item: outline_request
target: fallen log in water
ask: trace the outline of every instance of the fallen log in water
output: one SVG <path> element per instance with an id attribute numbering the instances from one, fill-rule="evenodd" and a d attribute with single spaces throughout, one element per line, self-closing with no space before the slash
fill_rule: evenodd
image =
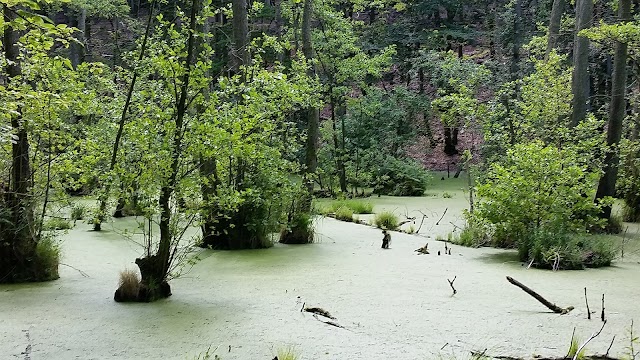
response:
<path id="1" fill-rule="evenodd" d="M 562 308 L 552 303 L 528 287 L 518 281 L 514 279 L 507 275 L 507 280 L 512 284 L 520 288 L 540 302 L 548 308 L 554 312 L 563 315 L 568 313 L 575 308 L 571 306 L 566 308 Z"/>

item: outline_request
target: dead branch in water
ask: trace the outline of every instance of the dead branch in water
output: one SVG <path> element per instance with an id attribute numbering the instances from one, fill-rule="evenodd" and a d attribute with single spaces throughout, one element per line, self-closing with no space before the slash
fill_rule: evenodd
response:
<path id="1" fill-rule="evenodd" d="M 571 306 L 566 308 L 562 308 L 550 302 L 540 295 L 533 290 L 518 281 L 514 279 L 507 275 L 507 280 L 512 284 L 520 288 L 527 293 L 533 297 L 548 308 L 554 312 L 563 315 L 568 313 L 575 308 Z"/>
<path id="2" fill-rule="evenodd" d="M 323 316 L 330 319 L 335 320 L 336 318 L 332 316 L 329 312 L 321 308 L 317 307 L 313 307 L 309 308 L 304 308 L 304 311 L 319 315 Z"/>
<path id="3" fill-rule="evenodd" d="M 605 320 L 600 329 L 597 333 L 595 333 L 580 346 L 574 355 L 573 360 L 577 360 L 578 357 L 581 352 L 586 346 L 589 342 L 598 336 L 599 336 L 603 329 L 606 324 L 606 322 Z"/>
<path id="4" fill-rule="evenodd" d="M 591 313 L 589 307 L 587 293 L 587 289 L 585 286 L 584 290 L 585 296 L 585 300 L 587 311 L 589 321 L 591 318 Z"/>
<path id="5" fill-rule="evenodd" d="M 453 291 L 453 295 L 456 295 L 457 291 L 454 287 L 453 284 L 455 281 L 457 277 L 458 276 L 454 276 L 453 280 L 451 280 L 447 279 L 447 280 L 449 283 L 449 284 Z"/>
<path id="6" fill-rule="evenodd" d="M 425 219 L 429 217 L 428 216 L 420 211 L 421 214 L 423 215 L 422 218 L 420 225 L 417 230 L 416 233 L 417 234 L 418 234 L 420 230 L 423 225 Z"/>
<path id="7" fill-rule="evenodd" d="M 440 221 L 443 219 L 447 212 L 448 208 L 445 208 L 445 210 L 442 215 L 440 219 L 437 221 L 435 225 L 439 225 Z"/>
<path id="8" fill-rule="evenodd" d="M 414 252 L 418 252 L 418 254 L 429 254 L 428 247 L 428 243 L 426 243 L 425 246 L 418 249 L 414 250 Z"/>
<path id="9" fill-rule="evenodd" d="M 608 357 L 610 350 L 612 347 L 615 340 L 616 336 L 614 335 L 610 344 L 605 354 L 605 358 L 609 358 Z"/>

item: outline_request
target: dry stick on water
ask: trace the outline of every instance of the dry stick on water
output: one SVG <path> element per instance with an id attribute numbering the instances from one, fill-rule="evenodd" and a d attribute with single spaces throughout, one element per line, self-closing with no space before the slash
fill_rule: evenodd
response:
<path id="1" fill-rule="evenodd" d="M 458 276 L 454 276 L 453 280 L 451 280 L 447 279 L 447 280 L 449 283 L 449 284 L 453 291 L 453 295 L 451 296 L 456 295 L 457 291 L 454 287 L 453 284 L 455 281 L 457 277 Z"/>
<path id="2" fill-rule="evenodd" d="M 602 306 L 601 317 L 601 321 L 606 322 L 605 317 L 605 294 L 603 294 L 602 297 Z"/>
<path id="3" fill-rule="evenodd" d="M 589 321 L 591 318 L 591 313 L 589 307 L 587 295 L 587 289 L 585 286 L 584 290 L 585 296 L 585 300 L 587 311 Z"/>
<path id="4" fill-rule="evenodd" d="M 615 340 L 616 336 L 614 335 L 610 344 L 606 352 L 604 357 L 607 358 L 608 358 L 609 353 Z"/>
<path id="5" fill-rule="evenodd" d="M 580 346 L 576 352 L 573 357 L 573 360 L 577 360 L 577 359 L 579 355 L 589 342 L 598 336 L 599 336 L 603 329 L 606 324 L 606 321 L 604 321 L 600 330 L 592 335 Z"/>
<path id="6" fill-rule="evenodd" d="M 428 216 L 420 211 L 423 216 L 422 215 L 422 219 L 420 225 L 416 231 L 416 234 L 418 234 L 423 224 L 425 219 L 429 217 Z"/>
<path id="7" fill-rule="evenodd" d="M 518 281 L 514 279 L 507 275 L 507 280 L 512 284 L 520 288 L 527 293 L 533 297 L 548 308 L 554 312 L 563 315 L 568 313 L 575 308 L 572 305 L 566 308 L 562 308 L 550 302 L 534 291 Z"/>
<path id="8" fill-rule="evenodd" d="M 445 210 L 442 215 L 440 219 L 437 221 L 435 225 L 439 225 L 440 221 L 442 221 L 442 220 L 447 212 L 448 208 L 445 208 Z"/>

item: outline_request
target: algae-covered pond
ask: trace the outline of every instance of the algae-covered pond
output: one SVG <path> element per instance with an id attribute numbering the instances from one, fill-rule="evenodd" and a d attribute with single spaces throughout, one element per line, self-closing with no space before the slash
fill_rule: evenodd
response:
<path id="1" fill-rule="evenodd" d="M 454 247 L 451 256 L 434 254 L 445 245 L 434 238 L 447 233 L 462 219 L 460 213 L 466 203 L 463 192 L 452 191 L 453 198 L 436 196 L 413 199 L 397 198 L 372 198 L 378 212 L 383 208 L 403 214 L 412 212 L 430 214 L 419 236 L 393 232 L 391 250 L 380 249 L 382 235 L 378 229 L 324 218 L 317 218 L 317 243 L 303 246 L 276 245 L 266 250 L 229 252 L 204 250 L 200 254 L 201 259 L 188 274 L 171 282 L 174 296 L 152 304 L 123 304 L 112 301 L 120 269 L 135 268 L 133 261 L 141 249 L 121 235 L 122 228 L 135 227 L 133 219 L 116 220 L 102 233 L 91 232 L 89 225 L 79 223 L 63 237 L 63 264 L 60 279 L 49 283 L 0 286 L 0 359 L 191 359 L 210 347 L 223 359 L 272 359 L 279 349 L 293 347 L 302 359 L 347 360 L 469 358 L 469 352 L 486 350 L 486 354 L 525 357 L 566 355 L 573 329 L 582 341 L 600 328 L 600 297 L 605 293 L 607 323 L 601 335 L 589 344 L 588 353 L 604 353 L 615 335 L 611 355 L 624 355 L 631 320 L 640 316 L 639 259 L 633 239 L 625 256 L 610 268 L 559 272 L 525 269 L 510 251 Z M 560 305 L 576 307 L 567 315 L 556 315 L 504 279 L 509 274 Z M 325 308 L 344 329 L 322 323 L 301 309 L 303 304 Z M 592 320 L 585 319 L 584 286 L 589 292 L 591 309 L 597 312 Z M 413 251 L 428 242 L 431 255 L 418 255 Z M 457 294 L 453 296 L 447 280 L 455 278 Z M 439 226 L 434 224 L 448 208 Z"/>

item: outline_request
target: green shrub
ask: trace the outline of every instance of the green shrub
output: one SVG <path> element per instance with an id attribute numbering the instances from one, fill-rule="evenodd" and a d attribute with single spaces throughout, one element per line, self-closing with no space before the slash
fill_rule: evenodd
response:
<path id="1" fill-rule="evenodd" d="M 36 246 L 36 254 L 39 278 L 44 279 L 59 279 L 58 269 L 61 253 L 59 243 L 52 235 L 43 234 Z"/>
<path id="2" fill-rule="evenodd" d="M 492 164 L 485 180 L 477 189 L 478 200 L 473 217 L 493 226 L 495 230 L 492 237 L 492 245 L 500 247 L 517 247 L 519 239 L 526 237 L 540 228 L 547 227 L 561 228 L 574 233 L 585 232 L 588 228 L 602 226 L 602 222 L 598 217 L 601 207 L 611 203 L 611 199 L 594 204 L 595 186 L 601 174 L 597 170 L 587 171 L 587 164 L 580 162 L 581 156 L 570 149 L 561 150 L 551 146 L 545 146 L 540 142 L 533 143 L 516 145 L 508 154 L 505 162 Z"/>
<path id="3" fill-rule="evenodd" d="M 378 172 L 374 185 L 374 193 L 380 195 L 405 196 L 422 196 L 431 178 L 422 165 L 412 159 L 402 159 L 388 158 Z"/>
<path id="4" fill-rule="evenodd" d="M 587 235 L 588 231 L 605 228 L 605 221 L 599 218 L 602 207 L 612 203 L 612 199 L 594 202 L 596 184 L 600 175 L 597 169 L 589 171 L 589 157 L 581 154 L 569 147 L 560 149 L 537 142 L 517 145 L 509 151 L 505 160 L 501 163 L 492 164 L 482 184 L 477 187 L 478 200 L 474 214 L 465 214 L 469 224 L 483 224 L 479 229 L 472 225 L 459 239 L 460 243 L 470 244 L 489 243 L 494 246 L 518 249 L 521 261 L 532 262 L 536 267 L 563 269 L 577 269 L 610 265 L 613 258 L 611 246 L 597 237 Z"/>
<path id="5" fill-rule="evenodd" d="M 474 247 L 480 247 L 490 245 L 491 241 L 491 229 L 489 225 L 481 222 L 477 220 L 469 221 L 466 225 L 461 231 L 459 235 L 455 236 L 451 241 L 451 242 L 461 246 Z"/>
<path id="6" fill-rule="evenodd" d="M 530 236 L 522 240 L 519 250 L 520 260 L 531 263 L 538 268 L 574 270 L 589 267 L 601 267 L 610 265 L 615 255 L 615 251 L 612 242 L 605 237 L 585 234 L 577 234 L 554 228 L 546 228 L 538 230 Z"/>
<path id="7" fill-rule="evenodd" d="M 82 220 L 84 217 L 87 211 L 87 207 L 83 205 L 78 204 L 74 204 L 71 209 L 71 219 L 75 221 L 78 220 Z"/>
<path id="8" fill-rule="evenodd" d="M 354 213 L 351 209 L 345 206 L 344 206 L 337 209 L 336 208 L 335 215 L 335 219 L 343 221 L 352 222 Z"/>
<path id="9" fill-rule="evenodd" d="M 396 230 L 399 225 L 398 217 L 391 212 L 383 212 L 376 214 L 374 221 L 376 227 L 383 229 L 392 230 Z"/>
<path id="10" fill-rule="evenodd" d="M 308 214 L 304 213 L 298 213 L 293 218 L 281 232 L 279 242 L 286 244 L 306 244 L 314 242 L 314 230 L 312 217 Z"/>
<path id="11" fill-rule="evenodd" d="M 353 199 L 348 200 L 338 200 L 334 201 L 325 207 L 320 207 L 319 212 L 324 215 L 331 213 L 335 213 L 338 209 L 344 207 L 348 208 L 355 214 L 369 214 L 373 213 L 373 205 L 369 202 L 361 200 Z"/>
<path id="12" fill-rule="evenodd" d="M 52 218 L 48 220 L 43 224 L 43 229 L 46 230 L 67 230 L 72 228 L 72 224 L 67 220 L 62 218 Z"/>
<path id="13" fill-rule="evenodd" d="M 445 191 L 442 195 L 443 198 L 451 198 L 454 196 L 450 193 L 446 192 Z"/>
<path id="14" fill-rule="evenodd" d="M 370 202 L 366 202 L 361 200 L 357 200 L 353 199 L 355 200 L 348 200 L 347 202 L 347 206 L 353 210 L 354 214 L 372 214 L 373 212 L 373 206 Z"/>

